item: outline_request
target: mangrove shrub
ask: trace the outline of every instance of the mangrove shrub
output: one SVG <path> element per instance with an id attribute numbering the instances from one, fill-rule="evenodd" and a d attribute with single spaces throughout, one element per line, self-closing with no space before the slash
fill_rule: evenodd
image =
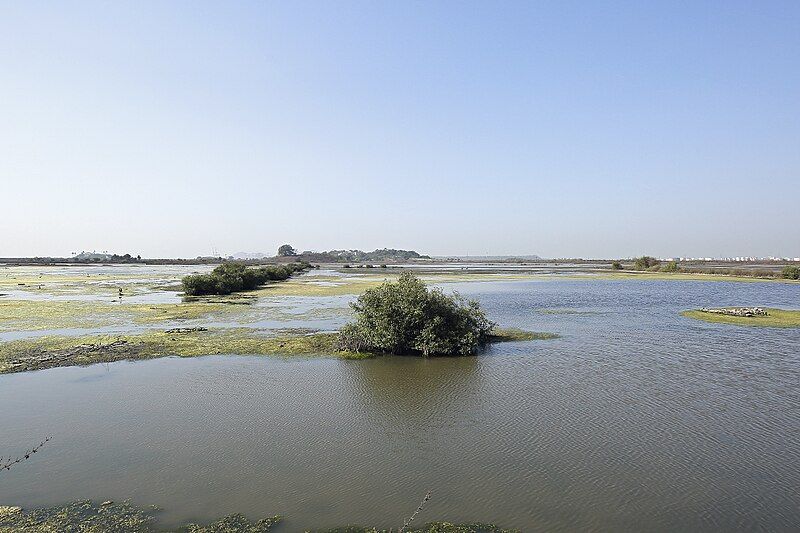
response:
<path id="1" fill-rule="evenodd" d="M 195 274 L 184 277 L 182 283 L 185 294 L 190 296 L 209 295 L 225 295 L 237 292 L 255 289 L 269 281 L 279 281 L 287 279 L 293 274 L 307 269 L 310 265 L 306 263 L 294 263 L 250 268 L 240 263 L 228 262 L 218 266 L 210 274 Z"/>
<path id="2" fill-rule="evenodd" d="M 385 282 L 378 287 L 368 290 L 351 304 L 356 320 L 342 328 L 339 335 L 340 349 L 352 351 L 368 351 L 398 354 L 418 354 L 426 357 L 437 355 L 470 355 L 488 340 L 489 335 L 495 324 L 488 320 L 477 302 L 464 299 L 459 294 L 447 295 L 439 288 L 429 289 L 413 274 L 404 272 L 397 282 Z"/>
<path id="3" fill-rule="evenodd" d="M 787 265 L 782 270 L 781 274 L 784 279 L 791 279 L 796 280 L 800 279 L 800 267 L 797 266 Z"/>
<path id="4" fill-rule="evenodd" d="M 642 256 L 634 259 L 634 268 L 638 270 L 647 270 L 657 266 L 660 262 L 656 259 L 652 257 L 648 256 Z"/>

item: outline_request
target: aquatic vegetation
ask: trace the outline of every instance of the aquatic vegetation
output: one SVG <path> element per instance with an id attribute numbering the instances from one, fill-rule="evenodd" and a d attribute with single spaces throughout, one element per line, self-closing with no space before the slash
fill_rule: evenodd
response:
<path id="1" fill-rule="evenodd" d="M 136 533 L 152 533 L 165 530 L 156 527 L 155 521 L 158 508 L 154 507 L 143 508 L 135 507 L 126 501 L 121 503 L 107 502 L 97 505 L 88 500 L 71 503 L 65 506 L 27 510 L 19 507 L 0 506 L 0 533 L 50 533 L 62 531 L 70 531 L 90 533 L 102 533 L 112 531 Z M 277 515 L 252 522 L 242 515 L 233 514 L 207 525 L 189 524 L 172 531 L 179 533 L 266 533 L 281 521 L 281 517 Z"/>
<path id="2" fill-rule="evenodd" d="M 535 332 L 527 331 L 515 328 L 499 328 L 495 327 L 488 336 L 487 342 L 513 342 L 539 340 L 546 340 L 560 338 L 558 334 L 546 332 Z"/>
<path id="3" fill-rule="evenodd" d="M 149 359 L 168 356 L 191 357 L 220 354 L 233 355 L 317 356 L 338 357 L 348 359 L 364 359 L 371 354 L 338 349 L 336 333 L 300 333 L 269 336 L 248 328 L 190 329 L 180 332 L 150 331 L 139 334 L 119 335 L 51 336 L 0 343 L 0 373 L 27 371 L 62 366 L 82 365 L 123 360 Z"/>
<path id="4" fill-rule="evenodd" d="M 130 304 L 115 302 L 44 300 L 16 300 L 2 299 L 0 303 L 0 331 L 24 330 L 29 331 L 55 329 L 101 327 L 125 324 L 154 324 L 169 321 L 206 318 L 213 314 L 228 313 L 234 312 L 221 301 L 199 300 L 172 304 Z"/>
<path id="5" fill-rule="evenodd" d="M 87 500 L 71 503 L 67 505 L 27 510 L 17 506 L 0 506 L 0 533 L 51 533 L 65 531 L 88 533 L 124 532 L 129 533 L 268 533 L 281 523 L 283 517 L 276 515 L 252 521 L 240 514 L 233 514 L 205 525 L 191 523 L 168 531 L 158 526 L 157 517 L 160 509 L 154 506 L 137 507 L 126 501 L 117 503 L 109 501 L 97 504 Z M 403 530 L 408 533 L 518 533 L 518 530 L 504 529 L 491 524 L 471 523 L 431 522 L 419 527 L 408 527 Z M 321 533 L 389 533 L 390 530 L 365 527 L 350 526 L 330 529 L 306 530 Z"/>
<path id="6" fill-rule="evenodd" d="M 466 300 L 457 295 L 446 295 L 439 289 L 428 289 L 425 284 L 410 272 L 404 272 L 397 282 L 387 282 L 376 288 L 368 290 L 352 304 L 356 320 L 342 328 L 339 335 L 339 345 L 344 350 L 382 352 L 396 354 L 420 354 L 426 357 L 436 355 L 469 355 L 475 353 L 487 340 L 495 324 L 488 320 L 477 302 Z"/>
<path id="7" fill-rule="evenodd" d="M 270 281 L 282 281 L 287 279 L 297 272 L 301 272 L 309 268 L 309 264 L 300 262 L 251 268 L 241 263 L 229 262 L 217 266 L 210 274 L 194 274 L 187 276 L 182 279 L 183 288 L 186 295 L 194 296 L 203 295 L 226 295 L 237 292 L 254 290 Z"/>
<path id="8" fill-rule="evenodd" d="M 800 310 L 786 310 L 771 308 L 766 308 L 767 315 L 745 316 L 739 316 L 727 314 L 711 313 L 700 310 L 688 310 L 681 313 L 684 317 L 715 323 L 719 323 L 742 326 L 789 328 L 800 327 Z"/>

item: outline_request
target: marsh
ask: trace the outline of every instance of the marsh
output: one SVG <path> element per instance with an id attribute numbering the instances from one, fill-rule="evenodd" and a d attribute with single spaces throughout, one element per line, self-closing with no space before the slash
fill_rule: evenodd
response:
<path id="1" fill-rule="evenodd" d="M 4 450 L 22 449 L 48 434 L 54 438 L 39 455 L 0 477 L 0 503 L 28 507 L 59 505 L 79 499 L 114 500 L 161 507 L 157 522 L 167 528 L 190 521 L 207 522 L 237 511 L 253 519 L 281 513 L 286 531 L 357 524 L 394 527 L 429 489 L 435 492 L 421 520 L 484 521 L 527 531 L 793 529 L 800 521 L 795 488 L 800 485 L 800 350 L 800 329 L 747 327 L 698 321 L 682 316 L 680 311 L 707 306 L 748 305 L 793 309 L 800 300 L 800 285 L 788 283 L 488 274 L 472 276 L 445 273 L 427 280 L 480 301 L 490 319 L 511 328 L 558 333 L 557 339 L 496 344 L 474 357 L 430 359 L 399 357 L 347 360 L 331 357 L 234 355 L 131 361 L 0 375 L 0 444 Z M 348 321 L 348 303 L 360 289 L 385 277 L 324 271 L 286 282 L 289 286 L 255 292 L 251 305 L 231 305 L 216 300 L 182 318 L 173 310 L 161 321 L 158 312 L 102 301 L 115 312 L 90 312 L 81 319 L 100 316 L 104 324 L 131 330 L 205 324 L 254 328 L 267 334 L 288 324 L 313 330 L 333 330 Z M 137 295 L 149 294 L 183 272 L 153 272 L 126 286 Z M 97 270 L 96 298 L 104 300 L 103 286 L 112 294 L 118 280 L 104 279 Z M 32 321 L 17 315 L 2 322 L 7 334 Z M 41 323 L 64 321 L 64 315 L 42 315 Z M 65 295 L 54 281 L 53 294 Z"/>

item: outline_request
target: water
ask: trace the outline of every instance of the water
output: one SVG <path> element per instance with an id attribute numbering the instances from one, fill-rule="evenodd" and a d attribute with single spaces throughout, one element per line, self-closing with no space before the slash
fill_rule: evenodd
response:
<path id="1" fill-rule="evenodd" d="M 557 340 L 494 345 L 481 357 L 432 359 L 390 357 L 361 361 L 220 356 L 128 362 L 0 376 L 0 449 L 13 452 L 52 434 L 53 440 L 32 460 L 0 476 L 0 503 L 30 506 L 53 505 L 82 498 L 122 500 L 162 506 L 161 523 L 166 526 L 240 512 L 254 518 L 280 512 L 287 517 L 284 532 L 357 523 L 396 528 L 429 489 L 434 494 L 419 520 L 488 521 L 528 531 L 715 531 L 748 530 L 790 531 L 800 529 L 800 330 L 737 327 L 693 321 L 677 314 L 680 310 L 704 306 L 753 305 L 800 308 L 800 286 L 770 283 L 568 280 L 464 283 L 455 288 L 481 301 L 491 318 L 503 325 L 562 334 Z"/>

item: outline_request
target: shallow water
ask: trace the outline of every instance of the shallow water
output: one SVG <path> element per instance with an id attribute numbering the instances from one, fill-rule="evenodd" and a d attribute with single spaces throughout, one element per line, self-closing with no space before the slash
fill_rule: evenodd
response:
<path id="1" fill-rule="evenodd" d="M 693 321 L 678 314 L 680 310 L 704 306 L 753 305 L 800 308 L 800 286 L 774 283 L 572 280 L 468 283 L 446 286 L 479 299 L 492 319 L 505 326 L 560 333 L 559 340 L 496 344 L 482 356 L 428 360 L 392 357 L 361 361 L 220 356 L 119 363 L 0 376 L 0 451 L 14 452 L 52 434 L 53 440 L 32 460 L 0 476 L 0 503 L 30 506 L 51 505 L 82 498 L 122 500 L 161 506 L 164 526 L 242 511 L 253 518 L 277 512 L 288 517 L 284 531 L 358 523 L 396 528 L 429 489 L 434 496 L 418 519 L 481 520 L 529 531 L 646 531 L 797 530 L 800 526 L 800 348 L 800 330 L 740 327 Z M 312 300 L 295 299 L 297 313 L 306 312 Z M 346 298 L 325 305 L 346 305 Z"/>

